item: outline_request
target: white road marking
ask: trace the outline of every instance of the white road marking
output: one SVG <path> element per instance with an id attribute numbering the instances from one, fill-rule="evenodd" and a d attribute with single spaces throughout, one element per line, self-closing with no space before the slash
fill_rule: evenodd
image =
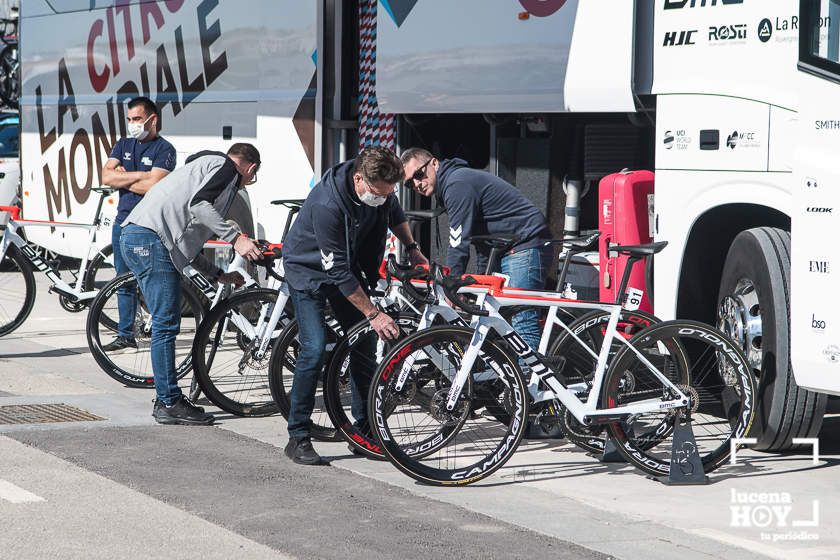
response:
<path id="1" fill-rule="evenodd" d="M 23 503 L 42 502 L 46 500 L 39 496 L 25 490 L 7 481 L 0 479 L 0 499 L 2 499 L 16 504 Z"/>

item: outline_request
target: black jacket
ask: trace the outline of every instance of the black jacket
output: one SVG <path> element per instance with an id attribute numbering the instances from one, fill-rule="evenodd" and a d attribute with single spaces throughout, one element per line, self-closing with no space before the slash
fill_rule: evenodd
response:
<path id="1" fill-rule="evenodd" d="M 284 242 L 283 253 L 286 278 L 292 288 L 299 290 L 314 290 L 324 283 L 337 286 L 345 297 L 354 292 L 361 284 L 361 271 L 367 278 L 369 287 L 374 286 L 378 278 L 378 269 L 383 257 L 388 229 L 405 222 L 406 218 L 395 195 L 391 195 L 381 207 L 372 207 L 361 203 L 356 196 L 352 179 L 354 160 L 350 160 L 327 171 L 306 199 Z"/>
<path id="2" fill-rule="evenodd" d="M 442 160 L 438 170 L 435 192 L 439 203 L 446 209 L 449 217 L 450 235 L 446 261 L 454 275 L 464 274 L 470 255 L 470 240 L 472 235 L 505 233 L 519 235 L 520 242 L 514 247 L 513 252 L 539 246 L 546 239 L 550 238 L 550 232 L 544 215 L 517 189 L 500 178 L 487 172 L 470 168 L 466 161 L 460 159 Z M 487 251 L 477 246 L 478 252 L 486 257 Z"/>

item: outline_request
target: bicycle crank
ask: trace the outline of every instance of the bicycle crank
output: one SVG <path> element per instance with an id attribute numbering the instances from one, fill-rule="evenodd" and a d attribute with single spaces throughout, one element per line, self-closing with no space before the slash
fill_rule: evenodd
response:
<path id="1" fill-rule="evenodd" d="M 87 306 L 87 304 L 78 301 L 70 298 L 66 296 L 59 294 L 59 302 L 62 308 L 66 311 L 73 313 L 77 313 L 83 311 Z"/>

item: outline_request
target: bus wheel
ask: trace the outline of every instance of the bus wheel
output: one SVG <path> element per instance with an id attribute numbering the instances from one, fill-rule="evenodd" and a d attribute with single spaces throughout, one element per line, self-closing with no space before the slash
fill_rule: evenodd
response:
<path id="1" fill-rule="evenodd" d="M 793 445 L 792 439 L 816 437 L 821 427 L 827 400 L 827 396 L 800 388 L 795 382 L 790 360 L 790 233 L 777 228 L 759 227 L 741 232 L 734 240 L 728 252 L 721 279 L 718 301 L 718 327 L 732 337 L 743 349 L 758 381 L 758 407 L 755 424 L 750 435 L 759 441 L 753 448 L 766 451 L 789 451 L 799 447 Z"/>

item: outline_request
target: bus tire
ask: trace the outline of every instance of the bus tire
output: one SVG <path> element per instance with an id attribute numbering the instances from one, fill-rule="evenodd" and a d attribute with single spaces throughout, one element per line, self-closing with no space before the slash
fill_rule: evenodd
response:
<path id="1" fill-rule="evenodd" d="M 826 395 L 803 389 L 796 384 L 790 361 L 790 233 L 779 228 L 759 227 L 740 232 L 730 247 L 722 273 L 718 299 L 718 327 L 732 337 L 744 351 L 757 378 L 758 396 L 758 408 L 752 434 L 759 442 L 751 448 L 771 452 L 791 451 L 799 447 L 792 443 L 793 438 L 815 438 L 821 428 L 827 400 Z"/>

